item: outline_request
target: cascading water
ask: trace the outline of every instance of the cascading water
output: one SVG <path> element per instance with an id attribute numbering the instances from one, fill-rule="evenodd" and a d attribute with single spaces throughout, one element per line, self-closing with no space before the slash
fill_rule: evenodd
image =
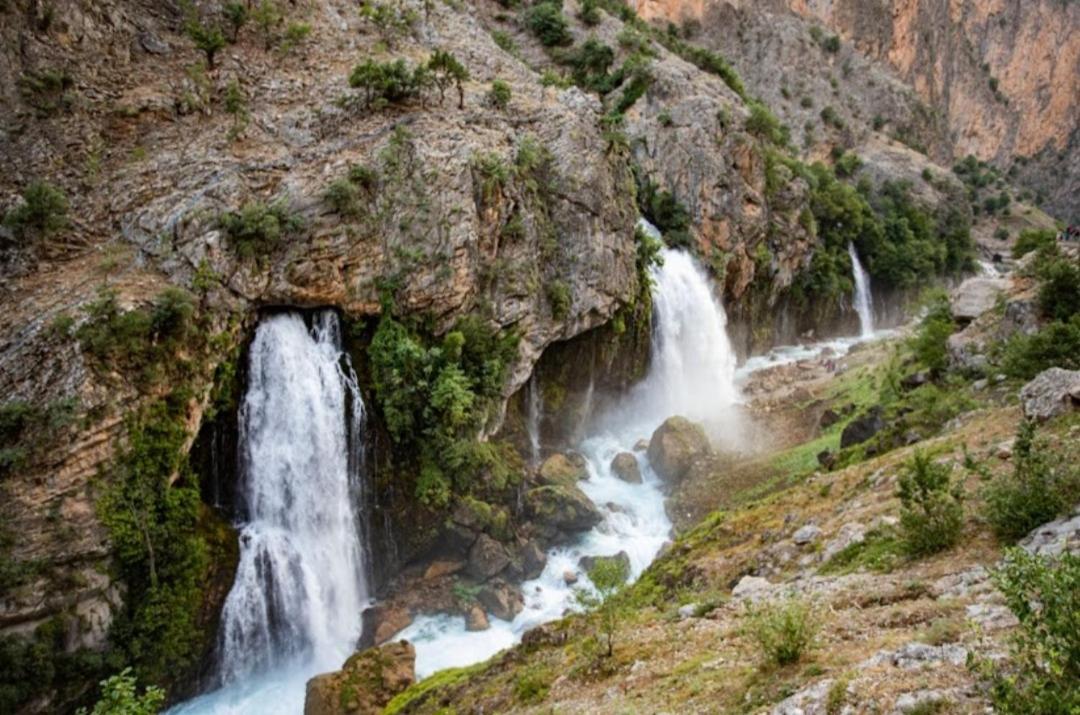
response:
<path id="1" fill-rule="evenodd" d="M 540 423 L 542 408 L 541 397 L 535 373 L 530 378 L 528 385 L 527 423 L 526 427 L 530 445 L 532 466 L 539 464 L 541 451 L 540 428 Z"/>
<path id="2" fill-rule="evenodd" d="M 873 308 L 869 277 L 861 263 L 853 243 L 848 243 L 848 251 L 853 267 L 853 275 L 856 289 L 854 301 L 854 306 L 858 315 L 860 326 L 860 337 L 867 338 L 873 336 L 874 330 Z"/>
<path id="3" fill-rule="evenodd" d="M 338 317 L 330 310 L 315 315 L 310 330 L 298 313 L 270 316 L 259 325 L 250 351 L 249 386 L 240 410 L 240 559 L 235 580 L 222 611 L 219 647 L 219 675 L 222 688 L 178 707 L 178 713 L 222 713 L 233 712 L 302 713 L 305 681 L 315 673 L 338 668 L 354 648 L 362 628 L 361 615 L 369 599 L 366 557 L 359 537 L 363 532 L 356 506 L 362 501 L 361 462 L 362 404 L 356 378 L 342 349 Z"/>
<path id="4" fill-rule="evenodd" d="M 582 557 L 627 553 L 632 578 L 637 578 L 669 538 L 672 525 L 665 512 L 661 484 L 642 453 L 635 453 L 643 476 L 643 484 L 627 484 L 612 473 L 610 465 L 616 454 L 630 451 L 639 438 L 646 437 L 666 418 L 676 413 L 715 423 L 738 398 L 734 384 L 735 356 L 725 332 L 726 316 L 712 293 L 706 274 L 687 254 L 667 249 L 662 251 L 663 265 L 653 270 L 655 319 L 652 362 L 648 376 L 625 400 L 597 420 L 594 433 L 580 443 L 579 450 L 586 458 L 589 477 L 578 485 L 597 506 L 605 520 L 571 545 L 552 549 L 541 576 L 521 584 L 526 606 L 511 622 L 492 617 L 486 631 L 468 632 L 461 616 L 422 616 L 395 637 L 409 639 L 417 649 L 416 671 L 421 678 L 446 667 L 467 665 L 484 659 L 516 642 L 527 629 L 557 618 L 575 606 L 574 592 L 563 576 L 568 571 L 579 573 L 582 584 L 587 581 L 578 563 Z"/>

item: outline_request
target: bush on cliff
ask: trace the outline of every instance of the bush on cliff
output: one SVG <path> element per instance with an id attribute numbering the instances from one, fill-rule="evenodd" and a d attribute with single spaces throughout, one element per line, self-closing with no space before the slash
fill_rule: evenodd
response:
<path id="1" fill-rule="evenodd" d="M 243 260 L 262 260 L 279 247 L 284 238 L 299 231 L 304 226 L 300 216 L 290 211 L 284 201 L 277 201 L 269 204 L 253 201 L 245 204 L 237 211 L 227 211 L 218 216 L 217 223 L 227 236 L 229 246 Z"/>
<path id="2" fill-rule="evenodd" d="M 785 666 L 799 662 L 813 646 L 817 636 L 818 624 L 814 619 L 811 605 L 794 597 L 782 601 L 769 603 L 748 609 L 746 630 L 757 644 L 766 663 L 778 666 Z"/>
<path id="3" fill-rule="evenodd" d="M 440 340 L 385 313 L 381 319 L 368 351 L 376 397 L 390 435 L 402 455 L 413 455 L 418 476 L 415 483 L 417 498 L 432 508 L 446 505 L 452 493 L 468 493 L 477 475 L 486 474 L 497 487 L 513 479 L 509 456 L 496 445 L 476 442 L 475 437 L 499 399 L 508 364 L 516 357 L 517 335 L 498 332 L 477 316 L 464 317 Z"/>
<path id="4" fill-rule="evenodd" d="M 561 9 L 561 3 L 554 0 L 544 0 L 530 7 L 526 15 L 526 24 L 532 34 L 546 47 L 564 46 L 572 43 L 573 38 L 568 29 L 568 23 Z"/>
<path id="5" fill-rule="evenodd" d="M 32 181 L 22 193 L 22 202 L 5 213 L 3 223 L 19 239 L 25 241 L 32 238 L 44 238 L 68 226 L 67 214 L 68 210 L 67 198 L 60 189 L 44 181 Z"/>

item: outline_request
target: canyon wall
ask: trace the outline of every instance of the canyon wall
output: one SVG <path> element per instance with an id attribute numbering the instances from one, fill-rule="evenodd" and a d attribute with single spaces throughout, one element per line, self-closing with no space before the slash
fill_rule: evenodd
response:
<path id="1" fill-rule="evenodd" d="M 897 2 L 846 0 L 769 0 L 763 3 L 738 0 L 641 0 L 636 4 L 643 17 L 678 23 L 698 21 L 703 36 L 730 37 L 732 19 L 741 16 L 796 16 L 810 25 L 822 26 L 913 89 L 920 100 L 942 116 L 947 129 L 947 141 L 935 157 L 945 164 L 970 154 L 1012 171 L 1013 180 L 1041 196 L 1043 206 L 1063 219 L 1076 220 L 1080 213 L 1075 197 L 1080 188 L 1080 118 L 1080 7 L 1075 3 L 1043 0 L 905 0 Z M 751 57 L 732 54 L 731 59 L 741 71 L 750 72 Z M 797 73 L 812 67 L 786 66 L 772 70 Z M 783 25 L 784 19 L 763 22 Z"/>

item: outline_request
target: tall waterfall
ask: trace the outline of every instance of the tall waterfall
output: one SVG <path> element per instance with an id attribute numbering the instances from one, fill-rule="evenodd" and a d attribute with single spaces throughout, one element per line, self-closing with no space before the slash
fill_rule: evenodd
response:
<path id="1" fill-rule="evenodd" d="M 363 407 L 352 367 L 342 350 L 339 322 L 332 310 L 314 315 L 310 329 L 298 313 L 272 315 L 259 325 L 250 352 L 248 389 L 240 409 L 240 558 L 235 580 L 222 611 L 220 635 L 220 680 L 225 687 L 179 708 L 186 712 L 299 712 L 303 706 L 303 682 L 316 672 L 337 669 L 354 648 L 362 629 L 361 614 L 369 598 L 366 557 L 360 540 L 361 525 L 356 506 L 361 500 L 361 434 Z M 294 688 L 276 692 L 295 680 Z"/>
<path id="2" fill-rule="evenodd" d="M 409 639 L 417 649 L 416 673 L 423 678 L 436 670 L 478 662 L 515 643 L 527 629 L 562 616 L 566 610 L 575 608 L 574 588 L 566 584 L 566 572 L 575 573 L 582 584 L 588 579 L 581 566 L 581 557 L 626 553 L 633 579 L 642 573 L 670 537 L 671 524 L 664 507 L 662 485 L 642 451 L 633 452 L 643 476 L 642 484 L 630 484 L 616 477 L 610 466 L 615 455 L 631 451 L 638 439 L 647 438 L 665 418 L 678 413 L 714 426 L 730 426 L 727 416 L 738 395 L 734 384 L 735 356 L 725 331 L 726 318 L 722 307 L 714 297 L 708 277 L 687 253 L 666 249 L 662 251 L 663 265 L 653 269 L 654 334 L 652 360 L 648 376 L 614 408 L 586 422 L 590 432 L 577 447 L 587 461 L 588 478 L 577 484 L 603 515 L 604 521 L 571 544 L 550 549 L 546 566 L 539 577 L 522 585 L 526 608 L 510 622 L 490 616 L 490 629 L 477 632 L 467 631 L 463 618 L 449 615 L 421 616 L 395 637 Z M 656 230 L 644 223 L 645 230 Z"/>
<path id="3" fill-rule="evenodd" d="M 874 332 L 872 295 L 871 293 L 869 277 L 861 263 L 853 243 L 848 243 L 848 251 L 853 267 L 853 275 L 856 289 L 854 301 L 854 307 L 858 314 L 860 326 L 860 335 L 864 338 L 872 336 Z"/>

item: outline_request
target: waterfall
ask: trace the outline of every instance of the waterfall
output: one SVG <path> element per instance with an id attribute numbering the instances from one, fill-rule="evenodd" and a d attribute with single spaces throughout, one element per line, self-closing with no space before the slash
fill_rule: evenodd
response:
<path id="1" fill-rule="evenodd" d="M 409 639 L 417 649 L 417 675 L 423 678 L 439 669 L 476 663 L 515 643 L 527 629 L 559 617 L 576 607 L 574 588 L 566 583 L 565 573 L 576 573 L 581 583 L 588 581 L 581 568 L 581 557 L 627 553 L 632 579 L 638 577 L 669 539 L 672 525 L 665 510 L 662 484 L 642 452 L 633 452 L 636 441 L 648 437 L 665 418 L 678 413 L 733 433 L 728 417 L 738 396 L 735 386 L 735 356 L 725 331 L 726 315 L 713 293 L 707 274 L 685 252 L 663 249 L 663 264 L 653 269 L 654 332 L 652 361 L 647 377 L 620 402 L 587 423 L 590 431 L 577 447 L 586 460 L 589 477 L 577 484 L 605 518 L 599 525 L 570 544 L 550 549 L 544 571 L 535 579 L 521 584 L 526 607 L 511 622 L 489 616 L 490 628 L 476 633 L 467 630 L 462 616 L 421 616 L 394 637 Z M 622 482 L 610 469 L 614 456 L 632 451 L 642 472 L 643 484 Z M 643 222 L 645 230 L 656 230 Z"/>
<path id="2" fill-rule="evenodd" d="M 361 429 L 364 410 L 353 369 L 342 350 L 338 318 L 331 310 L 314 315 L 310 330 L 298 313 L 269 316 L 258 327 L 250 351 L 248 388 L 240 409 L 238 506 L 240 510 L 240 558 L 234 583 L 223 607 L 219 639 L 219 678 L 224 688 L 179 707 L 182 712 L 297 712 L 303 709 L 303 681 L 317 672 L 335 669 L 352 653 L 362 628 L 361 615 L 369 599 L 366 557 L 361 543 L 362 525 L 356 506 L 362 501 L 361 462 Z"/>
<path id="3" fill-rule="evenodd" d="M 535 466 L 540 463 L 541 448 L 540 431 L 540 422 L 542 410 L 541 398 L 536 372 L 534 371 L 529 380 L 528 386 L 527 421 L 526 428 L 530 444 L 531 458 L 531 463 Z"/>
<path id="4" fill-rule="evenodd" d="M 632 410 L 660 421 L 671 415 L 681 415 L 696 421 L 711 423 L 739 398 L 735 384 L 736 356 L 726 333 L 726 314 L 714 295 L 710 280 L 705 272 L 688 253 L 666 248 L 661 251 L 662 265 L 653 268 L 654 329 L 650 370 L 646 378 L 635 390 L 631 400 Z"/>
<path id="5" fill-rule="evenodd" d="M 869 278 L 859 259 L 858 255 L 853 243 L 848 243 L 848 251 L 853 267 L 853 274 L 856 290 L 853 304 L 859 318 L 861 337 L 865 338 L 870 337 L 874 334 L 872 297 Z"/>

